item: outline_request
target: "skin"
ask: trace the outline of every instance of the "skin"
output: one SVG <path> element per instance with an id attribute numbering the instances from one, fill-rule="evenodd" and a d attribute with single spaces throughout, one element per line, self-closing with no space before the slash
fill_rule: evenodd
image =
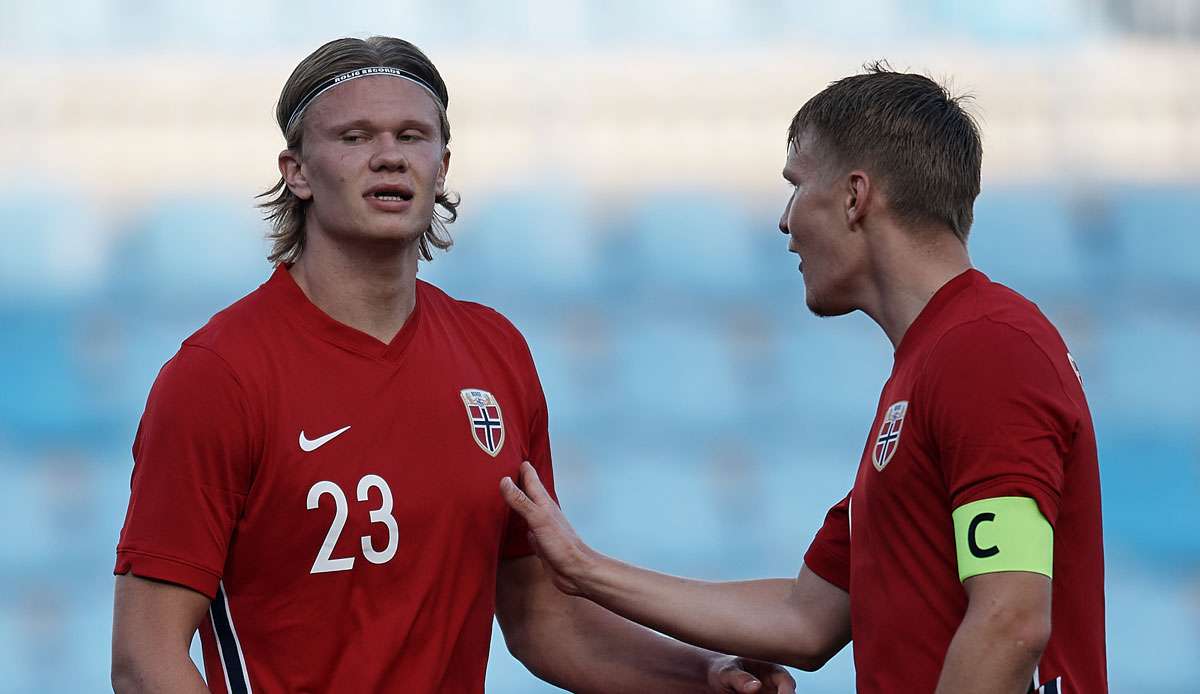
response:
<path id="1" fill-rule="evenodd" d="M 375 75 L 346 82 L 317 99 L 305 115 L 301 151 L 286 150 L 279 155 L 279 168 L 291 192 L 311 202 L 306 215 L 306 249 L 289 271 L 310 300 L 333 319 L 388 343 L 413 312 L 420 237 L 431 221 L 436 196 L 444 191 L 450 156 L 440 131 L 437 105 L 427 91 L 408 81 Z M 587 601 L 560 593 L 536 556 L 504 560 L 497 573 L 496 614 L 512 654 L 541 678 L 575 692 L 752 692 L 791 694 L 795 683 L 781 667 L 701 649 L 662 637 Z M 188 653 L 190 642 L 209 605 L 208 597 L 183 587 L 124 574 L 116 578 L 113 637 L 112 683 L 116 692 L 204 692 L 208 690 Z M 379 184 L 401 185 L 413 194 L 407 203 L 380 203 L 369 198 L 367 192 Z"/>
<path id="2" fill-rule="evenodd" d="M 677 578 L 634 567 L 598 553 L 581 540 L 542 485 L 533 467 L 525 464 L 518 484 L 505 477 L 500 490 L 507 503 L 527 520 L 536 550 L 555 586 L 567 595 L 579 596 L 661 632 L 707 648 L 814 670 L 851 640 L 850 595 L 803 568 L 793 582 L 782 579 L 716 583 Z M 792 252 L 800 256 L 807 306 L 818 316 L 837 316 L 860 310 L 870 315 L 896 347 L 936 290 L 972 266 L 964 244 L 947 228 L 904 225 L 890 211 L 885 188 L 864 168 L 842 169 L 822 151 L 812 132 L 806 132 L 790 145 L 782 177 L 794 186 L 778 225 Z M 1024 694 L 1050 634 L 1051 583 L 1044 575 L 1022 572 L 1001 572 L 971 577 L 963 583 L 970 604 L 949 648 L 937 688 L 938 694 L 969 692 L 981 694 Z"/>
<path id="3" fill-rule="evenodd" d="M 375 75 L 346 82 L 312 103 L 304 117 L 301 151 L 285 150 L 278 157 L 280 171 L 290 190 L 300 199 L 311 201 L 306 218 L 305 251 L 291 269 L 292 276 L 314 304 L 336 320 L 387 342 L 400 330 L 415 306 L 415 288 L 420 236 L 429 225 L 437 195 L 444 193 L 450 158 L 440 128 L 437 103 L 424 89 L 410 81 Z M 368 191 L 382 183 L 407 186 L 414 193 L 411 203 L 396 210 L 381 209 L 367 197 Z"/>

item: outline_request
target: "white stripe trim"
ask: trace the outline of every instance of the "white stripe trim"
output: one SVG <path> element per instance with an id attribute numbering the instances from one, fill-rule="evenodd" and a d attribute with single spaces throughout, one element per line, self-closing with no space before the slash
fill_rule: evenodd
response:
<path id="1" fill-rule="evenodd" d="M 218 629 L 216 624 L 214 615 L 211 606 L 209 612 L 210 621 L 213 631 L 213 640 L 215 641 L 218 652 L 218 658 L 226 686 L 226 690 L 227 694 L 232 692 L 232 688 L 225 660 Z"/>
<path id="2" fill-rule="evenodd" d="M 228 594 L 222 581 L 221 583 L 222 595 L 224 599 L 226 616 L 229 624 L 230 630 L 237 648 L 238 657 L 242 672 L 246 685 L 247 694 L 253 694 L 251 682 L 245 662 L 244 656 L 230 607 L 229 608 Z"/>

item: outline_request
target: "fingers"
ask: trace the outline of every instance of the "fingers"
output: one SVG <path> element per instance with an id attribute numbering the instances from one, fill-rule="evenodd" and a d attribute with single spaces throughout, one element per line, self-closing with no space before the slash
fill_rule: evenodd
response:
<path id="1" fill-rule="evenodd" d="M 796 684 L 794 679 L 787 671 L 782 670 L 773 673 L 770 679 L 775 691 L 779 694 L 795 694 L 796 690 Z"/>
<path id="2" fill-rule="evenodd" d="M 762 683 L 752 675 L 744 670 L 734 667 L 725 670 L 722 674 L 721 679 L 723 685 L 730 688 L 730 690 L 739 694 L 752 694 L 760 691 L 762 687 Z"/>
<path id="3" fill-rule="evenodd" d="M 527 461 L 522 463 L 521 468 L 521 485 L 531 500 L 539 504 L 553 503 L 553 500 L 541 482 L 537 472 L 531 463 Z"/>
<path id="4" fill-rule="evenodd" d="M 536 511 L 536 506 L 530 498 L 508 477 L 504 477 L 500 483 L 500 488 L 501 494 L 510 507 L 528 521 L 530 514 Z"/>

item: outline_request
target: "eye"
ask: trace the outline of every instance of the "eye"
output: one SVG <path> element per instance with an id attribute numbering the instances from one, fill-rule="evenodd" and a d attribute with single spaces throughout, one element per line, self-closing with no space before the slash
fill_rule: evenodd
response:
<path id="1" fill-rule="evenodd" d="M 358 144 L 366 141 L 367 137 L 364 133 L 358 132 L 349 132 L 341 135 L 340 140 L 345 143 L 350 144 Z"/>
<path id="2" fill-rule="evenodd" d="M 399 142 L 414 142 L 423 139 L 423 134 L 418 131 L 412 130 L 403 131 L 398 137 Z"/>

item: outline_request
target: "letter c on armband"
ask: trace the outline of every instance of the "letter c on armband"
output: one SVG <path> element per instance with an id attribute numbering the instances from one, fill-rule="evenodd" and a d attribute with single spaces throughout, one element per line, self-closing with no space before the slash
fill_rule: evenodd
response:
<path id="1" fill-rule="evenodd" d="M 1053 543 L 1053 529 L 1033 499 L 1026 497 L 998 497 L 966 503 L 952 512 L 959 576 L 963 580 L 981 574 L 1005 571 L 1021 571 L 1037 573 L 1052 577 L 1054 552 Z"/>
<path id="2" fill-rule="evenodd" d="M 990 512 L 984 512 L 976 515 L 971 521 L 968 530 L 967 537 L 969 550 L 974 557 L 984 559 L 997 555 L 1000 551 L 996 545 L 986 548 L 980 548 L 977 542 L 977 531 L 978 527 L 982 522 L 995 522 L 995 514 Z"/>

